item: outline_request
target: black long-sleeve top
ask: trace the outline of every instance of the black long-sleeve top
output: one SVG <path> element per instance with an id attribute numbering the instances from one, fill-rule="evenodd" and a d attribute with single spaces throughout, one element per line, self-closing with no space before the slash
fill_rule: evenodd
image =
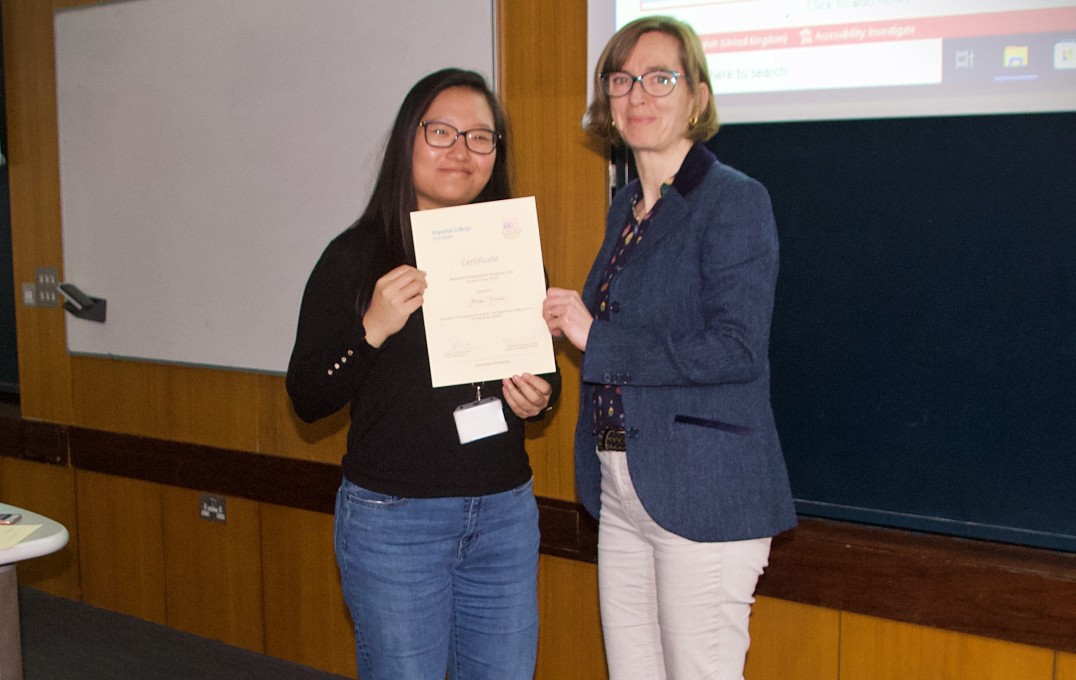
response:
<path id="1" fill-rule="evenodd" d="M 376 349 L 366 342 L 358 298 L 363 275 L 361 262 L 371 262 L 378 276 L 393 268 L 383 257 L 359 257 L 368 240 L 354 227 L 340 234 L 328 245 L 309 278 L 302 300 L 295 343 L 285 383 L 296 414 L 308 423 L 323 418 L 350 404 L 351 423 L 342 465 L 344 476 L 355 484 L 381 493 L 409 497 L 438 497 L 484 495 L 506 491 L 525 483 L 532 475 L 524 444 L 524 423 L 504 404 L 508 432 L 460 445 L 452 413 L 457 406 L 475 400 L 475 386 L 468 384 L 433 389 L 421 309 L 413 314 L 402 329 Z M 483 383 L 481 395 L 503 398 L 500 380 Z M 561 385 L 559 373 L 541 375 L 554 387 L 550 404 L 559 396 Z"/>

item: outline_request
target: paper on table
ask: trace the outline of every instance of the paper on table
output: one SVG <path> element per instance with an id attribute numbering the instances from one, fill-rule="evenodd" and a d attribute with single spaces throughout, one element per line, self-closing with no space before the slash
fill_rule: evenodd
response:
<path id="1" fill-rule="evenodd" d="M 0 550 L 8 549 L 20 543 L 36 531 L 41 525 L 19 524 L 0 526 Z"/>
<path id="2" fill-rule="evenodd" d="M 497 380 L 525 372 L 536 374 L 552 372 L 555 367 L 551 337 L 540 312 L 545 296 L 545 279 L 534 196 L 416 212 L 411 214 L 412 230 L 418 267 L 426 272 L 428 287 L 424 297 L 423 312 L 433 387 Z"/>

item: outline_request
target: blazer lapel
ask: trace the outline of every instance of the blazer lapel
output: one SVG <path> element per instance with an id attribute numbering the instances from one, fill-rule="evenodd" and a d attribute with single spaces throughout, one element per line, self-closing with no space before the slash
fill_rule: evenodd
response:
<path id="1" fill-rule="evenodd" d="M 715 156 L 701 143 L 695 143 L 689 151 L 672 183 L 658 204 L 642 240 L 632 258 L 644 257 L 666 234 L 681 228 L 691 218 L 687 200 L 689 196 L 699 185 L 711 167 L 718 162 Z"/>

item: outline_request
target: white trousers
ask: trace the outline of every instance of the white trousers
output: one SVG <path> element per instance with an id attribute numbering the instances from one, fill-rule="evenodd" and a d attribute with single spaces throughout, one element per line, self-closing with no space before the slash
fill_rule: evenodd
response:
<path id="1" fill-rule="evenodd" d="M 601 508 L 598 549 L 600 609 L 610 680 L 741 680 L 749 641 L 748 623 L 756 582 L 768 563 L 771 538 L 724 542 L 694 542 L 658 527 L 643 507 L 632 484 L 624 452 L 599 451 L 602 475 Z"/>

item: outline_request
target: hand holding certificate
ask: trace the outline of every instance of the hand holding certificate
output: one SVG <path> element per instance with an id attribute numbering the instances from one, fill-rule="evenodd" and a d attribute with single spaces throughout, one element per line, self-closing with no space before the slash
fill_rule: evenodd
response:
<path id="1" fill-rule="evenodd" d="M 528 197 L 413 212 L 411 218 L 417 265 L 426 272 L 428 286 L 424 295 L 423 312 L 433 387 L 496 380 L 522 373 L 549 373 L 555 370 L 551 337 L 542 316 L 542 304 L 545 297 L 545 280 L 534 197 Z"/>

